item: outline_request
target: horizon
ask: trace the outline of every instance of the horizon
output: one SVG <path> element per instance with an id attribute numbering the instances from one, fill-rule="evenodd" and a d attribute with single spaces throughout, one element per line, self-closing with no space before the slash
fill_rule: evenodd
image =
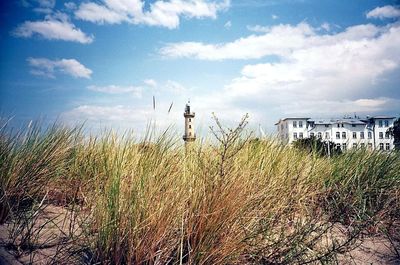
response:
<path id="1" fill-rule="evenodd" d="M 0 110 L 4 117 L 15 116 L 13 122 L 18 125 L 42 118 L 48 123 L 58 120 L 71 125 L 85 122 L 91 130 L 107 127 L 142 132 L 150 120 L 155 122 L 162 128 L 172 124 L 183 132 L 183 109 L 189 98 L 196 117 L 195 126 L 201 130 L 212 124 L 212 111 L 228 125 L 237 123 L 247 112 L 250 116 L 250 128 L 258 129 L 259 123 L 269 135 L 275 133 L 275 123 L 281 118 L 289 116 L 305 116 L 327 118 L 348 116 L 385 115 L 400 116 L 400 9 L 398 1 L 380 1 L 376 0 L 345 2 L 298 0 L 270 0 L 234 1 L 224 0 L 160 1 L 120 0 L 86 1 L 22 0 L 0 4 L 1 29 Z"/>

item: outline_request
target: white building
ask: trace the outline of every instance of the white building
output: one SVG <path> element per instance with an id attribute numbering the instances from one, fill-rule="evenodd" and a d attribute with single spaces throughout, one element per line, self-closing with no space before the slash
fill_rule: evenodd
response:
<path id="1" fill-rule="evenodd" d="M 279 137 L 283 143 L 289 144 L 298 139 L 310 137 L 317 137 L 324 141 L 331 141 L 343 150 L 351 148 L 365 147 L 370 149 L 391 150 L 394 148 L 394 138 L 386 132 L 394 123 L 395 117 L 389 116 L 379 116 L 371 117 L 367 116 L 365 119 L 357 118 L 327 119 L 298 118 L 290 117 L 281 119 L 276 123 Z"/>
<path id="2" fill-rule="evenodd" d="M 196 137 L 196 135 L 194 129 L 194 123 L 195 113 L 191 111 L 190 104 L 190 102 L 188 102 L 185 107 L 184 115 L 185 121 L 185 133 L 183 136 L 183 140 L 186 142 L 191 142 L 195 141 Z"/>

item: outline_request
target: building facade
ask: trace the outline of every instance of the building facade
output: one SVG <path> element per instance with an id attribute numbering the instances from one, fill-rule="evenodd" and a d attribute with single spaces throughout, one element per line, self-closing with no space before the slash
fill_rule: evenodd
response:
<path id="1" fill-rule="evenodd" d="M 383 150 L 389 151 L 394 149 L 394 139 L 387 131 L 394 123 L 395 117 L 389 116 L 378 116 L 372 117 L 368 116 L 365 119 L 357 118 L 327 119 L 299 118 L 291 117 L 280 119 L 276 124 L 279 138 L 284 144 L 289 144 L 298 139 L 311 137 L 315 137 L 325 141 L 331 141 L 343 150 L 354 148 L 363 148 Z"/>

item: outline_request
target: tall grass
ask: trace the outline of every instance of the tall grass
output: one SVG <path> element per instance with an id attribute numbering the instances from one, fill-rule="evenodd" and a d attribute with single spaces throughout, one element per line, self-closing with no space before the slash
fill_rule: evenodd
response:
<path id="1" fill-rule="evenodd" d="M 2 202 L 13 212 L 19 207 L 12 205 L 11 201 L 22 202 L 25 198 L 38 197 L 43 187 L 68 191 L 72 199 L 64 201 L 66 205 L 79 203 L 83 233 L 79 238 L 84 250 L 83 263 L 121 264 L 267 264 L 327 262 L 335 259 L 337 254 L 346 250 L 363 229 L 380 222 L 398 220 L 400 208 L 400 160 L 399 155 L 362 150 L 351 152 L 332 158 L 325 158 L 313 153 L 309 154 L 280 144 L 273 139 L 257 140 L 244 132 L 245 118 L 237 128 L 226 128 L 217 120 L 213 133 L 216 140 L 199 141 L 185 146 L 173 132 L 168 130 L 160 134 L 149 133 L 139 141 L 128 133 L 122 136 L 107 132 L 100 136 L 81 137 L 80 130 L 55 127 L 40 133 L 36 130 L 25 138 L 20 134 L 11 137 L 2 132 L 1 145 Z M 344 233 L 334 233 L 339 224 Z M 26 188 L 21 192 L 21 183 L 27 183 Z"/>

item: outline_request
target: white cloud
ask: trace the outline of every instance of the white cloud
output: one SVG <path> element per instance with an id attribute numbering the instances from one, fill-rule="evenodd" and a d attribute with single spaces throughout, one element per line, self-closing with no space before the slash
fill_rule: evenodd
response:
<path id="1" fill-rule="evenodd" d="M 37 7 L 32 10 L 38 13 L 49 14 L 51 14 L 53 11 L 54 6 L 55 8 L 55 0 L 37 0 L 38 7 Z"/>
<path id="2" fill-rule="evenodd" d="M 64 2 L 64 6 L 68 9 L 71 10 L 75 10 L 77 7 L 75 3 L 73 2 L 66 2 L 65 4 Z"/>
<path id="3" fill-rule="evenodd" d="M 41 7 L 48 8 L 54 8 L 55 4 L 56 1 L 54 0 L 37 0 L 37 1 Z"/>
<path id="4" fill-rule="evenodd" d="M 396 7 L 389 5 L 385 5 L 387 6 L 379 7 L 378 7 L 368 12 L 366 15 L 367 18 L 377 18 L 381 19 L 390 18 L 395 18 L 400 17 L 400 9 Z"/>
<path id="5" fill-rule="evenodd" d="M 360 25 L 349 27 L 344 31 L 334 35 L 324 34 L 326 35 L 318 35 L 316 29 L 304 22 L 295 26 L 282 24 L 270 27 L 265 27 L 257 25 L 248 27 L 249 30 L 265 34 L 247 36 L 227 43 L 213 44 L 207 44 L 199 42 L 188 42 L 170 43 L 166 45 L 159 50 L 160 54 L 166 57 L 180 58 L 181 57 L 194 58 L 204 60 L 245 59 L 259 59 L 269 55 L 275 55 L 285 57 L 294 52 L 312 47 L 327 46 L 335 45 L 339 42 L 344 43 L 348 41 L 360 41 L 364 39 L 369 39 L 377 37 L 381 33 L 388 30 L 384 27 L 380 28 L 371 24 Z"/>
<path id="6" fill-rule="evenodd" d="M 151 123 L 156 125 L 156 131 L 164 130 L 170 126 L 175 125 L 179 122 L 179 127 L 183 127 L 181 121 L 183 121 L 182 112 L 173 107 L 169 114 L 168 111 L 170 105 L 157 103 L 156 111 L 154 110 L 151 104 L 145 106 L 141 105 L 137 106 L 117 105 L 99 105 L 87 104 L 78 106 L 61 114 L 61 118 L 63 121 L 74 125 L 85 122 L 88 128 L 97 129 L 97 132 L 101 132 L 104 127 L 116 129 L 123 133 L 127 130 L 134 129 L 134 132 L 140 136 L 144 136 L 147 129 L 151 129 L 148 125 Z"/>
<path id="7" fill-rule="evenodd" d="M 393 109 L 400 104 L 400 100 L 396 99 L 381 97 L 376 98 L 367 99 L 345 100 L 328 100 L 308 101 L 304 101 L 300 103 L 295 101 L 287 104 L 281 107 L 281 113 L 288 116 L 293 115 L 308 115 L 312 114 L 314 117 L 323 116 L 332 116 L 340 117 L 340 114 L 351 114 L 355 113 L 362 114 L 368 114 L 380 112 L 384 112 Z"/>
<path id="8" fill-rule="evenodd" d="M 275 20 L 279 18 L 280 17 L 274 14 L 272 14 L 271 17 L 274 21 Z"/>
<path id="9" fill-rule="evenodd" d="M 75 16 L 80 19 L 100 24 L 108 23 L 109 24 L 113 24 L 120 23 L 124 21 L 128 21 L 127 15 L 123 13 L 118 13 L 118 12 L 101 5 L 95 3 L 89 2 L 87 3 L 82 3 L 79 7 L 79 9 L 75 12 Z"/>
<path id="10" fill-rule="evenodd" d="M 219 44 L 206 44 L 198 42 L 190 42 L 170 43 L 160 49 L 160 54 L 166 57 L 183 57 L 194 58 L 204 60 L 244 59 L 257 59 L 269 55 L 284 55 L 289 53 L 294 49 L 300 49 L 309 43 L 313 39 L 309 37 L 315 36 L 315 30 L 306 23 L 301 23 L 295 26 L 281 24 L 273 27 L 249 27 L 254 31 L 263 31 L 267 33 L 260 35 L 251 35 L 247 37 L 238 39 L 232 42 Z"/>
<path id="11" fill-rule="evenodd" d="M 367 89 L 377 82 L 382 75 L 400 67 L 400 25 L 393 25 L 388 28 L 363 27 L 359 26 L 348 28 L 345 32 L 334 35 L 311 35 L 302 41 L 303 45 L 298 48 L 293 47 L 292 52 L 278 51 L 275 55 L 281 55 L 281 61 L 276 63 L 262 63 L 254 65 L 247 65 L 242 69 L 241 76 L 233 80 L 228 87 L 232 93 L 239 94 L 253 95 L 262 92 L 285 92 L 289 94 L 298 93 L 307 94 L 314 97 L 339 97 L 348 96 Z M 381 32 L 377 36 L 376 32 Z M 280 42 L 275 44 L 279 46 Z"/>
<path id="12" fill-rule="evenodd" d="M 159 51 L 165 56 L 194 58 L 203 60 L 246 59 L 262 59 L 269 55 L 277 56 L 278 60 L 271 62 L 267 57 L 266 61 L 255 64 L 248 64 L 243 67 L 239 76 L 231 80 L 219 94 L 205 96 L 206 103 L 212 98 L 216 100 L 214 106 L 222 106 L 227 112 L 235 110 L 250 112 L 252 117 L 260 121 L 269 116 L 302 113 L 306 114 L 341 115 L 345 113 L 363 113 L 395 110 L 399 99 L 390 99 L 390 93 L 385 88 L 386 76 L 400 71 L 400 24 L 396 23 L 383 26 L 377 26 L 370 24 L 351 26 L 338 33 L 323 33 L 304 22 L 297 25 L 280 25 L 269 27 L 256 26 L 249 29 L 262 33 L 238 39 L 231 42 L 218 44 L 209 44 L 194 42 L 187 42 L 168 44 Z"/>
<path id="13" fill-rule="evenodd" d="M 326 23 L 324 23 L 319 27 L 322 29 L 326 31 L 330 31 L 331 29 L 331 28 L 330 24 L 325 22 Z"/>
<path id="14" fill-rule="evenodd" d="M 226 29 L 230 29 L 232 25 L 231 21 L 227 21 L 224 25 L 224 26 Z"/>
<path id="15" fill-rule="evenodd" d="M 264 32 L 262 33 L 269 32 L 271 29 L 271 27 L 267 26 L 262 26 L 258 25 L 252 26 L 248 25 L 247 28 L 249 31 L 258 32 Z"/>
<path id="16" fill-rule="evenodd" d="M 147 119 L 151 111 L 150 109 L 146 110 L 138 108 L 129 107 L 121 105 L 111 106 L 85 105 L 81 105 L 63 114 L 63 116 L 68 118 L 69 120 L 78 121 L 82 121 L 86 120 L 93 121 L 111 122 L 114 121 L 135 122 L 139 122 L 144 123 Z"/>
<path id="17" fill-rule="evenodd" d="M 171 29 L 179 27 L 181 16 L 188 18 L 210 18 L 215 19 L 218 11 L 224 10 L 230 6 L 230 0 L 217 1 L 191 0 L 185 0 L 157 1 L 151 3 L 148 11 L 144 11 L 144 3 L 140 0 L 104 0 L 103 4 L 92 2 L 82 3 L 76 11 L 75 16 L 80 19 L 100 24 L 106 23 L 111 24 L 118 24 L 124 22 L 135 24 L 144 24 L 154 26 L 160 26 Z"/>
<path id="18" fill-rule="evenodd" d="M 27 60 L 32 69 L 31 70 L 31 74 L 43 76 L 50 78 L 55 78 L 55 73 L 63 73 L 71 76 L 75 78 L 91 78 L 92 71 L 83 65 L 75 59 L 70 59 L 50 60 L 46 58 L 28 58 Z"/>
<path id="19" fill-rule="evenodd" d="M 398 109 L 400 99 L 390 98 L 390 92 L 385 91 L 386 76 L 400 70 L 400 25 L 393 24 L 379 28 L 369 25 L 361 25 L 348 28 L 344 32 L 332 35 L 311 35 L 304 38 L 304 45 L 294 49 L 290 52 L 279 52 L 280 60 L 274 63 L 268 62 L 256 64 L 249 64 L 243 67 L 240 76 L 234 79 L 226 86 L 223 98 L 227 99 L 233 107 L 239 104 L 250 106 L 254 105 L 253 112 L 257 115 L 263 111 L 268 111 L 274 115 L 308 115 L 339 116 L 345 113 L 368 113 L 392 111 Z"/>
<path id="20" fill-rule="evenodd" d="M 26 38 L 38 35 L 46 39 L 53 40 L 60 40 L 77 42 L 86 44 L 93 42 L 93 36 L 88 36 L 73 24 L 68 21 L 66 14 L 58 13 L 53 16 L 47 16 L 45 20 L 41 21 L 27 21 L 18 26 L 13 32 L 14 35 L 18 37 L 22 37 Z"/>
<path id="21" fill-rule="evenodd" d="M 157 85 L 158 85 L 156 81 L 152 79 L 147 79 L 143 81 L 144 84 L 151 87 L 157 87 Z"/>
<path id="22" fill-rule="evenodd" d="M 38 13 L 49 14 L 50 14 L 54 11 L 50 8 L 46 8 L 38 7 L 39 8 L 34 8 L 33 10 Z"/>
<path id="23" fill-rule="evenodd" d="M 130 86 L 120 86 L 114 85 L 102 86 L 98 86 L 93 85 L 86 87 L 90 90 L 103 93 L 110 94 L 131 94 L 135 96 L 140 98 L 142 95 L 142 87 Z"/>
<path id="24" fill-rule="evenodd" d="M 181 84 L 175 81 L 169 80 L 168 79 L 165 85 L 165 88 L 169 91 L 173 93 L 178 94 L 183 92 L 186 91 L 186 88 Z"/>
<path id="25" fill-rule="evenodd" d="M 153 92 L 161 93 L 167 93 L 180 94 L 188 90 L 187 89 L 186 87 L 180 83 L 176 81 L 170 80 L 165 81 L 160 84 L 156 81 L 153 79 L 147 79 L 143 81 L 144 85 L 149 87 L 152 88 L 158 88 L 157 90 L 153 90 Z"/>

